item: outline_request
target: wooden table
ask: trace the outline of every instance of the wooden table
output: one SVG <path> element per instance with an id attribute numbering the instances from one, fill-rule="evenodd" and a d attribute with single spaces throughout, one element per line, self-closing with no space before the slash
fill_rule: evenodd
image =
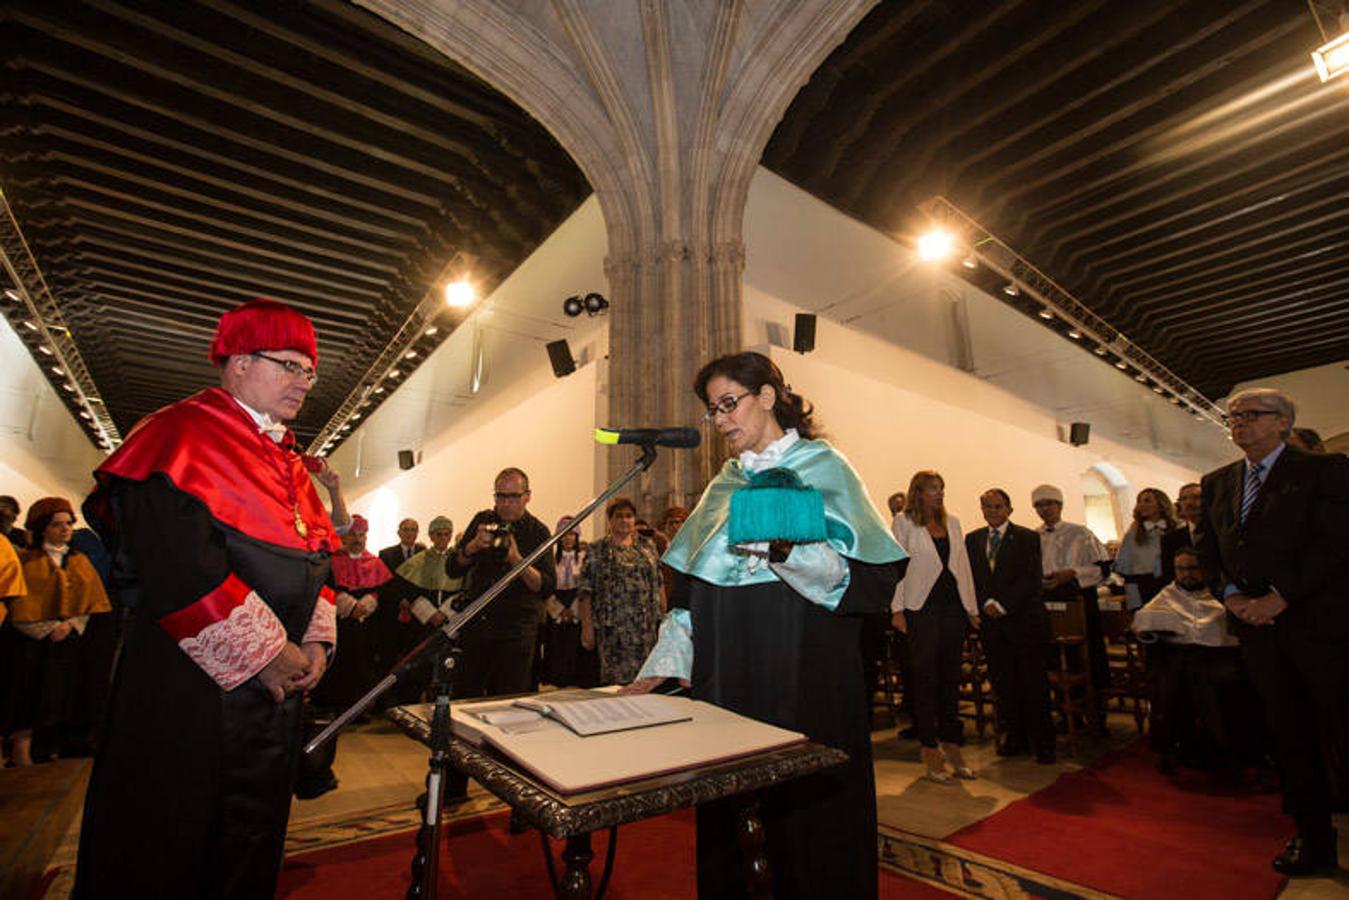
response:
<path id="1" fill-rule="evenodd" d="M 453 739 L 449 750 L 453 764 L 511 807 L 513 820 L 538 828 L 556 895 L 570 899 L 602 896 L 612 870 L 617 826 L 732 796 L 744 797 L 737 833 L 745 861 L 747 883 L 753 896 L 771 897 L 771 875 L 764 849 L 764 835 L 757 808 L 757 791 L 843 763 L 848 756 L 842 751 L 809 742 L 716 764 L 590 791 L 566 795 L 556 792 L 493 750 Z M 387 715 L 405 733 L 424 744 L 430 741 L 430 703 L 391 708 Z M 593 857 L 591 833 L 609 828 L 610 846 L 600 884 L 593 890 L 589 868 Z M 563 855 L 566 868 L 560 876 L 555 870 L 548 836 L 567 841 Z"/>

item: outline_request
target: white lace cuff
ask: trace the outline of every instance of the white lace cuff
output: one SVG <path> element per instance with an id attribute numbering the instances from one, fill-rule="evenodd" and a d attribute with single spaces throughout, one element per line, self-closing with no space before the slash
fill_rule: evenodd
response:
<path id="1" fill-rule="evenodd" d="M 794 545 L 786 561 L 781 563 L 770 563 L 770 568 L 787 585 L 813 603 L 831 611 L 836 610 L 850 582 L 850 573 L 846 560 L 826 542 Z"/>
<path id="2" fill-rule="evenodd" d="M 673 677 L 687 680 L 691 678 L 693 657 L 692 626 L 689 611 L 685 609 L 674 609 L 669 611 L 660 626 L 657 642 L 636 677 L 638 680 L 649 677 Z"/>

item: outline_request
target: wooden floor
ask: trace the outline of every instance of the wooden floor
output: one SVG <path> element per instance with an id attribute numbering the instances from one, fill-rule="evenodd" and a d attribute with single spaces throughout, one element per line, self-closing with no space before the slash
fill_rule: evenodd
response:
<path id="1" fill-rule="evenodd" d="M 1063 755 L 1055 766 L 1041 766 L 1026 758 L 1003 759 L 996 756 L 991 741 L 974 742 L 965 748 L 967 760 L 980 776 L 975 781 L 940 786 L 920 778 L 923 771 L 917 741 L 896 739 L 893 729 L 873 733 L 879 819 L 884 823 L 937 841 L 1052 783 L 1063 772 L 1078 769 L 1103 754 L 1136 739 L 1131 720 L 1120 716 L 1111 718 L 1112 738 L 1090 745 L 1077 760 Z M 369 813 L 391 822 L 408 815 L 416 796 L 423 790 L 428 752 L 385 722 L 371 722 L 341 736 L 335 767 L 340 788 L 312 801 L 294 801 L 290 826 L 291 836 L 312 836 L 326 825 Z M 1349 897 L 1349 878 L 1338 879 L 1298 879 L 1281 893 L 1281 900 Z M 47 894 L 48 900 L 64 900 L 70 890 L 69 866 L 74 861 L 78 833 L 75 825 L 51 859 L 52 866 L 67 866 Z M 471 811 L 495 808 L 495 800 L 470 782 Z M 1341 858 L 1349 861 L 1349 817 L 1340 817 Z"/>

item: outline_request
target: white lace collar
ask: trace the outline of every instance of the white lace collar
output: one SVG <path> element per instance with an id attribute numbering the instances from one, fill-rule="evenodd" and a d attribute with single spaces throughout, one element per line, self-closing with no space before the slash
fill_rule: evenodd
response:
<path id="1" fill-rule="evenodd" d="M 795 427 L 786 430 L 783 436 L 770 443 L 762 452 L 757 452 L 751 449 L 743 451 L 739 457 L 742 467 L 749 472 L 758 472 L 777 466 L 791 447 L 801 439 Z"/>

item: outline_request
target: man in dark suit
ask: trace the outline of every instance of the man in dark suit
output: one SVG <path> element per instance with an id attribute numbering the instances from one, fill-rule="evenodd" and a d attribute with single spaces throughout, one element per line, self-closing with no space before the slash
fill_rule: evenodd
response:
<path id="1" fill-rule="evenodd" d="M 1180 488 L 1176 501 L 1176 511 L 1181 523 L 1179 527 L 1169 529 L 1163 533 L 1161 544 L 1162 581 L 1165 585 L 1176 579 L 1174 558 L 1177 551 L 1195 546 L 1195 533 L 1198 527 L 1202 509 L 1202 498 L 1201 485 L 1197 483 L 1187 483 Z"/>
<path id="2" fill-rule="evenodd" d="M 1345 748 L 1349 716 L 1349 509 L 1349 458 L 1309 453 L 1284 443 L 1294 423 L 1295 406 L 1283 392 L 1259 387 L 1234 394 L 1227 405 L 1232 437 L 1246 457 L 1203 477 L 1202 510 L 1198 546 L 1203 567 L 1215 596 L 1223 598 L 1241 645 L 1243 657 L 1260 696 L 1275 743 L 1286 812 L 1296 821 L 1297 834 L 1272 863 L 1283 874 L 1304 875 L 1337 866 L 1336 840 L 1323 746 Z"/>
<path id="3" fill-rule="evenodd" d="M 1042 599 L 1042 567 L 1039 534 L 1008 521 L 1012 509 L 1008 493 L 996 487 L 982 494 L 979 502 L 988 527 L 972 531 L 965 538 L 982 619 L 982 636 L 1004 742 L 997 748 L 998 755 L 1009 756 L 1033 751 L 1038 763 L 1049 764 L 1055 762 L 1055 736 L 1049 708 L 1045 653 L 1049 638 L 1048 618 Z"/>
<path id="4" fill-rule="evenodd" d="M 392 545 L 381 550 L 378 555 L 391 572 L 396 572 L 398 567 L 413 555 L 425 549 L 426 545 L 418 541 L 419 525 L 415 519 L 407 518 L 400 522 L 398 528 L 399 543 Z"/>

